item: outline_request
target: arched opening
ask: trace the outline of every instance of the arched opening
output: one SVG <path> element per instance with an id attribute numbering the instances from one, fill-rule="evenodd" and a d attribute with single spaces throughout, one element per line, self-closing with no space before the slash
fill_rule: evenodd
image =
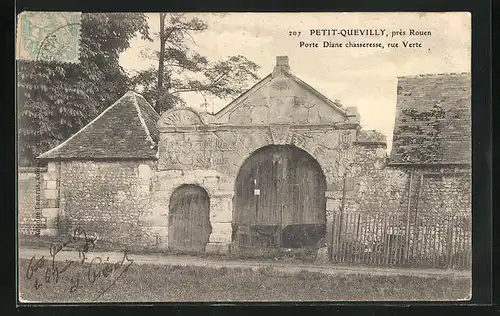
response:
<path id="1" fill-rule="evenodd" d="M 302 248 L 317 247 L 326 232 L 326 201 L 325 197 L 326 185 L 325 175 L 317 161 L 305 151 L 294 146 L 288 145 L 271 145 L 259 149 L 247 158 L 240 169 L 235 182 L 235 193 L 233 207 L 233 241 L 240 251 L 262 251 L 283 248 Z"/>
<path id="2" fill-rule="evenodd" d="M 169 209 L 169 233 L 168 238 L 169 248 L 177 250 L 188 251 L 199 251 L 203 252 L 208 241 L 211 231 L 211 226 L 209 218 L 210 199 L 206 191 L 202 188 L 196 185 L 187 184 L 179 187 L 173 192 L 170 198 Z"/>

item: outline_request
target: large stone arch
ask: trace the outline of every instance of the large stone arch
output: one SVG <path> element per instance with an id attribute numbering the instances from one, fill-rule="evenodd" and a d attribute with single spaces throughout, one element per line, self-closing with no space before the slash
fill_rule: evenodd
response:
<path id="1" fill-rule="evenodd" d="M 341 152 L 347 149 L 342 148 L 338 148 L 336 144 L 328 144 L 333 140 L 335 140 L 337 131 L 333 130 L 320 131 L 312 129 L 305 132 L 301 130 L 294 130 L 293 126 L 279 126 L 283 131 L 278 136 L 277 127 L 269 126 L 270 127 L 252 129 L 243 131 L 236 130 L 230 134 L 225 134 L 222 140 L 231 144 L 230 147 L 234 150 L 235 154 L 231 156 L 231 165 L 228 170 L 224 170 L 228 181 L 234 181 L 239 170 L 245 161 L 256 151 L 266 146 L 275 145 L 290 145 L 298 148 L 306 152 L 318 163 L 326 177 L 327 187 L 331 190 L 338 186 L 339 176 L 342 172 L 343 160 Z M 229 183 L 227 187 L 233 187 L 234 183 Z"/>
<path id="2" fill-rule="evenodd" d="M 254 155 L 259 151 L 267 147 L 274 146 L 287 146 L 296 148 L 302 152 L 307 155 L 318 164 L 318 166 L 321 171 L 326 183 L 327 183 L 327 178 L 324 167 L 325 163 L 323 160 L 323 166 L 320 162 L 320 158 L 316 156 L 303 147 L 300 147 L 295 144 L 291 143 L 279 143 L 271 142 L 269 143 L 265 143 L 261 146 L 255 146 L 254 150 L 247 151 L 245 155 L 240 157 L 242 158 L 238 162 L 237 167 L 238 171 L 234 177 L 234 180 L 236 180 L 239 171 L 244 164 L 250 157 Z M 233 183 L 233 190 L 235 183 Z"/>
<path id="3" fill-rule="evenodd" d="M 255 143 L 252 147 L 245 150 L 244 155 L 240 156 L 237 164 L 239 169 L 248 158 L 254 153 L 263 147 L 276 145 L 277 146 L 292 146 L 297 148 L 303 151 L 312 157 L 320 166 L 322 171 L 327 170 L 330 162 L 327 157 L 323 157 L 317 154 L 315 150 L 316 147 L 309 146 L 301 144 L 296 144 L 292 142 L 279 142 L 281 143 L 273 142 L 262 142 L 260 143 Z"/>

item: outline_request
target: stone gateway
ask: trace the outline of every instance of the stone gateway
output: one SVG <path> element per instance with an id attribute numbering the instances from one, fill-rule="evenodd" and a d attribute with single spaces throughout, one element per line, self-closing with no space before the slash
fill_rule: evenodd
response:
<path id="1" fill-rule="evenodd" d="M 422 192 L 460 192 L 466 197 L 456 201 L 439 195 L 447 210 L 454 212 L 470 210 L 469 162 L 412 161 L 415 149 L 406 138 L 410 135 L 403 130 L 395 139 L 395 144 L 412 152 L 397 150 L 393 160 L 387 157 L 385 137 L 375 131 L 362 131 L 357 110 L 330 100 L 290 72 L 288 57 L 279 56 L 272 72 L 217 113 L 200 113 L 189 107 L 174 108 L 159 116 L 143 97 L 134 92 L 128 92 L 80 131 L 55 148 L 41 155 L 39 159 L 47 162 L 47 170 L 42 176 L 41 202 L 43 223 L 40 233 L 50 235 L 67 234 L 78 226 L 106 241 L 131 247 L 145 246 L 160 249 L 215 252 L 262 251 L 289 248 L 335 249 L 331 246 L 342 232 L 334 221 L 338 212 L 379 213 L 398 212 L 407 213 L 409 201 L 416 193 L 414 184 L 423 171 L 412 172 L 423 165 L 440 178 L 425 176 L 423 184 L 437 186 L 438 191 L 422 188 Z M 427 212 L 445 210 L 429 197 Z M 411 98 L 405 94 L 413 81 L 405 80 L 401 97 Z M 470 96 L 463 95 L 464 103 L 470 102 Z M 396 131 L 405 127 L 397 122 Z M 414 112 L 398 107 L 398 111 Z M 469 132 L 466 125 L 460 132 Z M 471 115 L 462 110 L 461 115 Z"/>

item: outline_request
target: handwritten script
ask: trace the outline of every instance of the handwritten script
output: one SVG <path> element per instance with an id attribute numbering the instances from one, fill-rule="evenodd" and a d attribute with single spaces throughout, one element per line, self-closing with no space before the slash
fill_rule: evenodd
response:
<path id="1" fill-rule="evenodd" d="M 80 290 L 91 287 L 100 287 L 94 300 L 98 299 L 112 288 L 115 284 L 128 270 L 134 261 L 128 257 L 126 250 L 119 260 L 112 261 L 107 257 L 94 256 L 91 261 L 88 257 L 88 252 L 94 249 L 95 245 L 95 238 L 88 237 L 85 231 L 80 227 L 75 229 L 73 233 L 68 239 L 63 242 L 52 242 L 49 251 L 49 257 L 42 256 L 38 258 L 34 255 L 30 260 L 25 273 L 25 278 L 33 282 L 32 285 L 36 290 L 42 290 L 50 286 L 65 284 L 69 283 L 67 290 L 70 293 L 76 293 Z M 78 253 L 78 260 L 71 260 L 65 259 L 65 261 L 58 257 L 63 248 L 71 245 Z M 81 263 L 80 265 L 74 263 Z"/>

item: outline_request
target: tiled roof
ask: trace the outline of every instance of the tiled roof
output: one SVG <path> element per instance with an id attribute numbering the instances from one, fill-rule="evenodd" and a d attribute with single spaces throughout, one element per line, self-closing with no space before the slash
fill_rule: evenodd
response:
<path id="1" fill-rule="evenodd" d="M 39 156 L 40 159 L 49 159 L 68 158 L 81 159 L 104 158 L 156 158 L 156 145 L 160 136 L 155 124 L 160 117 L 143 97 L 135 92 L 129 91 L 78 132 L 56 147 Z"/>
<path id="2" fill-rule="evenodd" d="M 397 164 L 469 164 L 471 160 L 471 84 L 470 73 L 450 73 L 448 74 L 422 75 L 398 78 L 396 117 L 393 138 L 393 148 L 391 152 L 390 162 Z"/>

